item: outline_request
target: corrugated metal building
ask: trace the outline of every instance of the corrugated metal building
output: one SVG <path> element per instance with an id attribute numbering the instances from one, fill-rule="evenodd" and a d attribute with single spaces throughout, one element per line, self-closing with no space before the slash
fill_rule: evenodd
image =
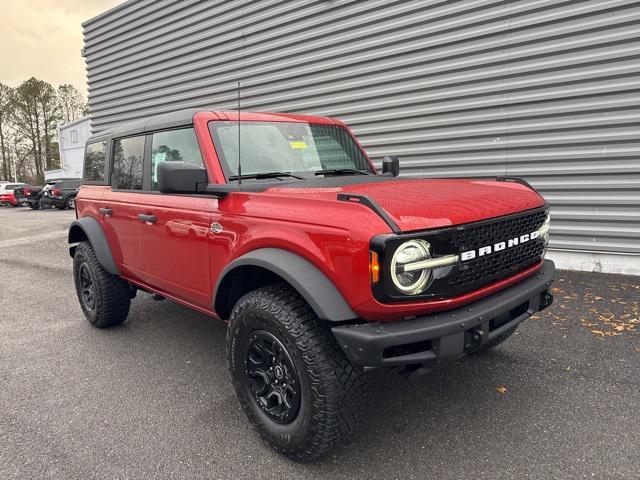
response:
<path id="1" fill-rule="evenodd" d="M 640 1 L 570 1 L 548 0 L 517 1 L 265 0 L 131 0 L 83 24 L 89 87 L 89 101 L 94 131 L 139 117 L 190 107 L 235 109 L 236 81 L 243 81 L 242 109 L 293 112 L 337 116 L 350 124 L 374 159 L 390 153 L 400 155 L 403 175 L 490 177 L 498 175 L 522 176 L 543 192 L 553 207 L 552 249 L 567 266 L 640 273 Z"/>

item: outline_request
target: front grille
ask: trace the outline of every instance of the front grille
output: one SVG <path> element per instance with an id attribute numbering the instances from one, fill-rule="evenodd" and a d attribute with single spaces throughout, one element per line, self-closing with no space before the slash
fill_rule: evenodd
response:
<path id="1" fill-rule="evenodd" d="M 477 288 L 509 276 L 539 261 L 543 253 L 544 245 L 543 240 L 539 238 L 507 249 L 467 261 L 457 266 L 448 278 L 448 282 L 452 289 L 457 291 Z M 476 249 L 503 241 L 538 230 L 542 225 L 546 216 L 545 209 L 534 212 L 498 220 L 472 225 L 459 230 L 451 238 L 453 250 L 459 252 Z"/>
<path id="2" fill-rule="evenodd" d="M 466 287 L 479 286 L 480 283 L 485 284 L 503 278 L 507 277 L 516 272 L 523 269 L 539 260 L 543 252 L 544 246 L 541 241 L 537 240 L 516 247 L 466 262 L 458 268 L 457 273 L 451 277 L 449 283 L 457 289 L 461 287 Z"/>
<path id="3" fill-rule="evenodd" d="M 414 301 L 450 298 L 470 292 L 509 277 L 541 260 L 545 246 L 542 237 L 481 256 L 478 250 L 483 247 L 491 246 L 539 230 L 544 222 L 549 209 L 544 207 L 525 212 L 467 224 L 435 230 L 388 237 L 380 237 L 372 242 L 372 248 L 384 257 L 383 282 L 372 285 L 374 296 L 383 303 Z M 433 256 L 437 258 L 449 255 L 459 255 L 463 252 L 475 250 L 478 256 L 473 259 L 434 269 L 431 282 L 423 294 L 413 296 L 403 295 L 396 290 L 391 279 L 391 258 L 398 247 L 409 239 L 423 239 L 430 243 Z"/>
<path id="4" fill-rule="evenodd" d="M 540 228 L 545 220 L 546 214 L 546 210 L 539 210 L 534 212 L 491 221 L 480 222 L 476 224 L 472 224 L 463 227 L 454 234 L 451 240 L 459 251 L 464 251 L 479 247 L 496 243 L 526 233 L 532 232 Z"/>

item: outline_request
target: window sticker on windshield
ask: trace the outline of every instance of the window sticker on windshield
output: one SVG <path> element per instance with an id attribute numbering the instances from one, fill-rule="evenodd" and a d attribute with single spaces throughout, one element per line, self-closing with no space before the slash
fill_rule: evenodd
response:
<path id="1" fill-rule="evenodd" d="M 303 141 L 290 141 L 289 143 L 292 149 L 307 149 L 308 147 L 308 145 Z"/>

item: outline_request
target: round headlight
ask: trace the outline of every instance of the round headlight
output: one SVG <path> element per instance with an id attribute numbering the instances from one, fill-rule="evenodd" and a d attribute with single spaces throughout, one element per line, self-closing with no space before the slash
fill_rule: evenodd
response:
<path id="1" fill-rule="evenodd" d="M 400 292 L 410 295 L 415 295 L 424 291 L 431 277 L 431 269 L 415 269 L 405 270 L 407 265 L 422 261 L 431 258 L 429 242 L 421 240 L 411 240 L 400 245 L 394 254 L 391 261 L 391 277 L 395 286 Z"/>
<path id="2" fill-rule="evenodd" d="M 549 242 L 549 235 L 551 218 L 549 213 L 546 217 L 544 222 L 540 230 L 542 234 L 542 236 L 545 242 Z"/>
<path id="3" fill-rule="evenodd" d="M 550 215 L 548 213 L 543 224 L 539 230 L 540 235 L 543 241 L 544 247 L 542 254 L 542 257 L 545 257 L 547 250 L 549 242 L 550 220 L 551 222 Z"/>

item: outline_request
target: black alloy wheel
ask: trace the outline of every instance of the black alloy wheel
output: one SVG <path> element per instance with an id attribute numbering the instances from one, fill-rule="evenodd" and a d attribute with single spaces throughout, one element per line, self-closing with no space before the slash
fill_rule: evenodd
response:
<path id="1" fill-rule="evenodd" d="M 291 357 L 282 342 L 269 332 L 259 330 L 252 333 L 247 344 L 246 362 L 249 387 L 258 406 L 273 421 L 283 424 L 289 423 L 295 419 L 300 409 L 301 397 L 300 383 L 296 369 Z"/>
<path id="2" fill-rule="evenodd" d="M 79 267 L 78 271 L 81 295 L 81 299 L 85 308 L 90 311 L 95 310 L 95 283 L 91 271 L 86 262 L 83 262 Z"/>

